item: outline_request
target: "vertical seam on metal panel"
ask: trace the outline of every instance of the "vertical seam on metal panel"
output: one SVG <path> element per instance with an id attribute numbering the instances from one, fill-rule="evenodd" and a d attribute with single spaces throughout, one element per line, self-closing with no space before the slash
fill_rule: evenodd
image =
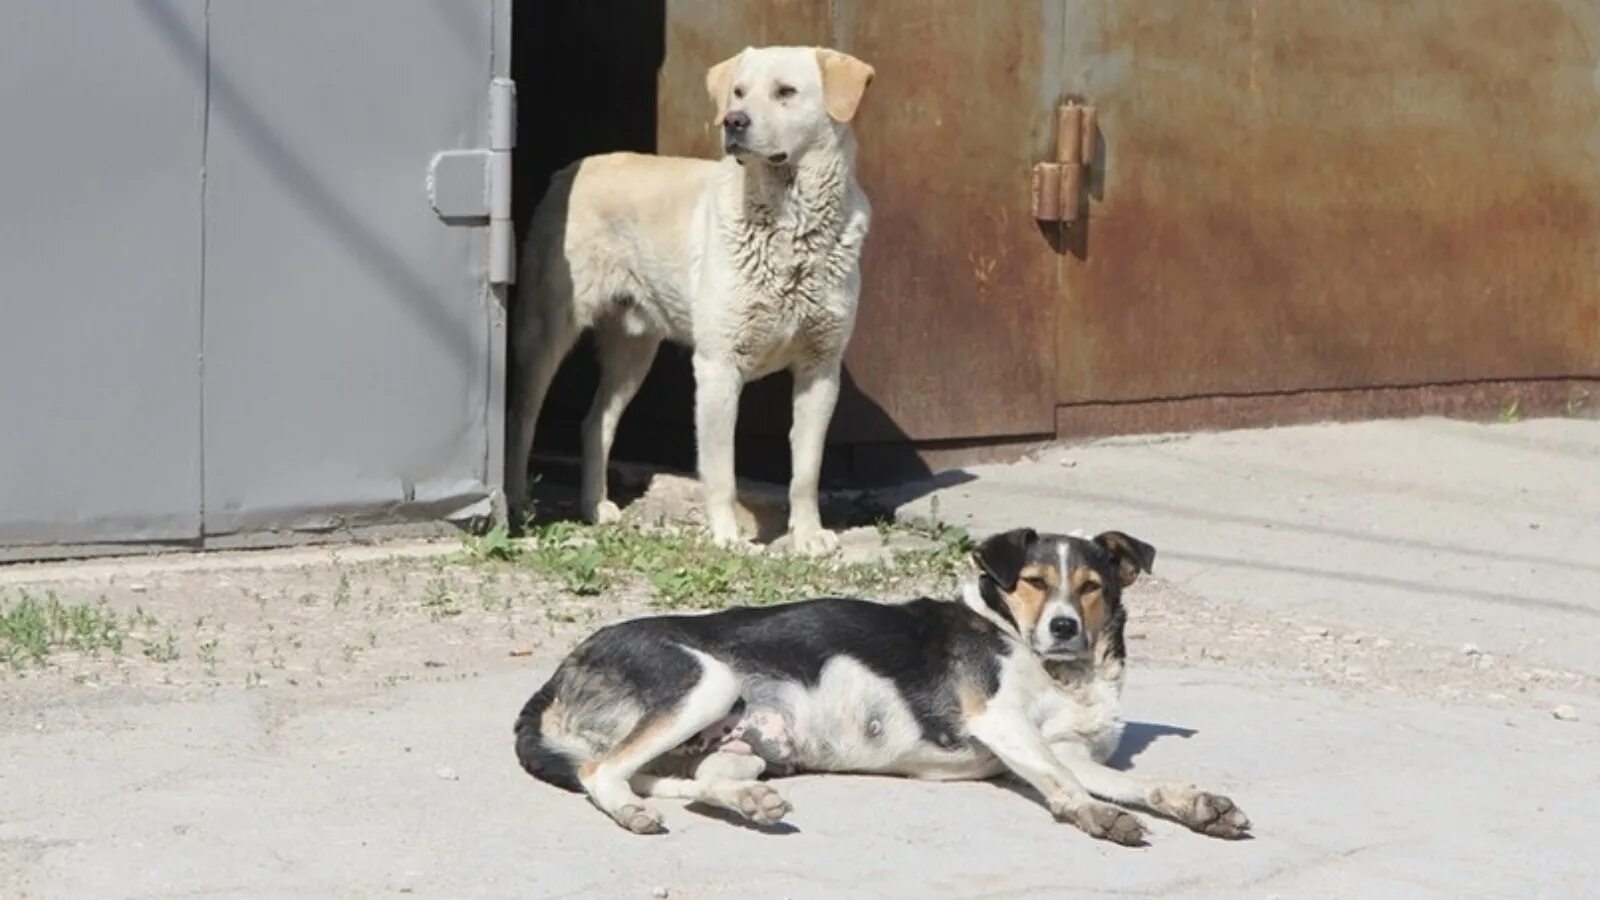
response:
<path id="1" fill-rule="evenodd" d="M 203 543 L 207 534 L 206 429 L 206 318 L 207 292 L 207 198 L 209 186 L 209 136 L 212 99 L 211 84 L 212 66 L 210 36 L 211 0 L 204 0 L 202 16 L 203 83 L 200 181 L 200 206 L 198 352 L 197 366 L 199 410 L 198 414 L 199 540 Z"/>

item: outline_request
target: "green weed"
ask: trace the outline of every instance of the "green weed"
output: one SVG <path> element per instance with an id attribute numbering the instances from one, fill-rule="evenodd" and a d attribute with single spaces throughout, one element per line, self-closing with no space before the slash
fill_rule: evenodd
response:
<path id="1" fill-rule="evenodd" d="M 63 648 L 95 654 L 102 650 L 121 653 L 127 628 L 105 604 L 62 603 L 54 593 L 47 593 L 42 599 L 26 591 L 18 591 L 13 600 L 0 591 L 0 659 L 16 670 L 27 664 L 42 664 L 53 650 Z"/>

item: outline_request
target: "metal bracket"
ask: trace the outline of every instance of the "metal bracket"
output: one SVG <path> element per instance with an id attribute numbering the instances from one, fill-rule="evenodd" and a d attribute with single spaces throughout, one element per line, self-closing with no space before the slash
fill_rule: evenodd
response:
<path id="1" fill-rule="evenodd" d="M 1083 187 L 1094 161 L 1096 137 L 1097 115 L 1095 107 L 1069 102 L 1057 108 L 1056 161 L 1036 163 L 1032 171 L 1032 214 L 1039 221 L 1070 223 L 1077 221 L 1085 202 Z"/>
<path id="2" fill-rule="evenodd" d="M 512 218 L 512 155 L 516 134 L 516 94 L 514 82 L 506 78 L 494 78 L 490 86 L 489 127 L 489 148 L 445 151 L 433 155 L 428 168 L 427 187 L 430 204 L 440 217 L 451 224 L 481 225 L 487 222 L 489 242 L 488 274 L 491 284 L 509 284 L 515 281 L 515 253 Z"/>

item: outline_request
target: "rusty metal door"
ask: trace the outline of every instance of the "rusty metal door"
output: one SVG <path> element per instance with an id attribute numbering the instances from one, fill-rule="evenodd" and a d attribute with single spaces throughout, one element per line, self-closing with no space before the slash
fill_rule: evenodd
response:
<path id="1" fill-rule="evenodd" d="M 1600 102 L 1594 83 L 1600 7 L 1552 0 L 1443 0 L 1407 3 L 1306 0 L 1271 2 L 1124 3 L 1096 0 L 1064 4 L 1067 45 L 1061 88 L 1097 104 L 1105 154 L 1078 259 L 1069 258 L 1057 334 L 1063 432 L 1075 430 L 1075 408 L 1165 399 L 1592 375 L 1600 370 L 1600 175 L 1592 149 Z M 1226 411 L 1211 405 L 1165 426 L 1230 425 Z M 1101 419 L 1100 431 L 1136 427 L 1137 411 L 1125 410 L 1122 421 Z"/>
<path id="2" fill-rule="evenodd" d="M 863 287 L 856 329 L 846 360 L 847 386 L 831 433 L 835 443 L 994 438 L 1052 433 L 1055 398 L 1055 340 L 1059 260 L 1029 214 L 1028 170 L 1053 139 L 1053 110 L 1062 44 L 1062 3 L 1049 0 L 998 3 L 973 0 L 838 0 L 828 3 L 769 0 L 670 0 L 667 9 L 667 39 L 658 130 L 660 152 L 704 156 L 717 153 L 703 84 L 705 68 L 751 44 L 817 44 L 837 47 L 869 61 L 879 73 L 856 122 L 859 176 L 875 211 L 863 261 Z M 753 409 L 752 427 L 780 433 L 787 417 L 768 419 Z"/>

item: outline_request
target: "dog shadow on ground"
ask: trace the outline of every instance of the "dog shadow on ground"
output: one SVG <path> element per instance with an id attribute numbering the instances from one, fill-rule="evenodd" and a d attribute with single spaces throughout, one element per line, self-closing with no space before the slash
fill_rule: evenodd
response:
<path id="1" fill-rule="evenodd" d="M 701 803 L 695 802 L 687 805 L 685 809 L 696 814 L 725 823 L 768 835 L 782 836 L 801 833 L 799 828 L 785 821 L 768 824 L 755 823 L 732 811 Z"/>
<path id="2" fill-rule="evenodd" d="M 885 409 L 861 390 L 847 370 L 843 374 L 835 427 L 867 440 L 830 445 L 825 452 L 820 503 L 824 524 L 835 531 L 894 522 L 896 510 L 930 493 L 972 481 L 976 476 L 958 467 L 935 472 Z M 661 491 L 658 504 L 670 519 L 693 518 L 699 507 L 698 490 L 686 490 L 681 481 L 694 479 L 693 381 L 688 351 L 664 345 L 639 394 L 621 420 L 608 473 L 609 496 L 625 511 L 651 491 Z M 769 543 L 785 532 L 790 458 L 788 438 L 792 384 L 786 372 L 747 385 L 742 397 L 735 450 L 740 502 L 760 543 Z M 531 480 L 536 523 L 571 519 L 577 516 L 581 424 L 599 377 L 587 334 L 560 368 L 537 430 Z M 675 480 L 663 489 L 655 478 L 664 475 Z"/>
<path id="3" fill-rule="evenodd" d="M 1198 733 L 1196 729 L 1157 723 L 1131 721 L 1126 723 L 1121 740 L 1116 749 L 1107 761 L 1108 766 L 1121 770 L 1127 770 L 1133 768 L 1133 760 L 1158 740 L 1165 737 L 1177 737 L 1187 739 Z"/>

